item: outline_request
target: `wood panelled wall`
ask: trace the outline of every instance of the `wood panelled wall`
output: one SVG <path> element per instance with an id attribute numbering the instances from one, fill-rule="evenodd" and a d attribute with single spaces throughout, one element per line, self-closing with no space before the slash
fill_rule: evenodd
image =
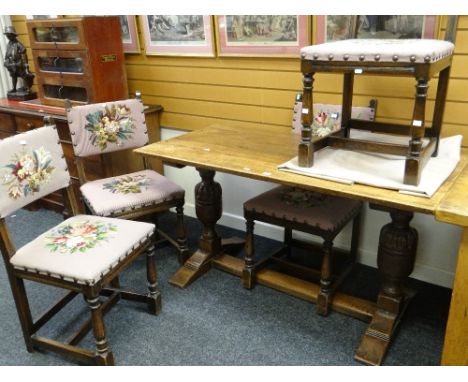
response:
<path id="1" fill-rule="evenodd" d="M 302 89 L 299 59 L 283 58 L 221 57 L 209 58 L 149 56 L 144 55 L 144 41 L 142 34 L 141 21 L 138 16 L 141 54 L 126 54 L 126 66 L 130 92 L 141 90 L 145 103 L 162 105 L 165 111 L 162 115 L 161 126 L 175 129 L 194 130 L 213 123 L 234 124 L 240 128 L 251 129 L 260 123 L 268 126 L 272 130 L 290 128 L 295 94 Z M 380 122 L 409 123 L 412 113 L 415 85 L 412 79 L 375 76 L 356 76 L 353 105 L 365 106 L 371 98 L 378 98 L 377 118 Z M 443 135 L 464 134 L 464 146 L 468 145 L 468 16 L 461 16 L 458 23 L 455 54 L 451 75 L 443 127 Z M 314 102 L 341 104 L 341 76 L 332 74 L 316 74 Z M 27 48 L 31 67 L 34 72 L 24 16 L 11 16 L 19 38 Z M 431 80 L 427 111 L 427 123 L 431 121 L 437 82 Z M 446 19 L 441 16 L 438 36 L 443 36 Z"/>

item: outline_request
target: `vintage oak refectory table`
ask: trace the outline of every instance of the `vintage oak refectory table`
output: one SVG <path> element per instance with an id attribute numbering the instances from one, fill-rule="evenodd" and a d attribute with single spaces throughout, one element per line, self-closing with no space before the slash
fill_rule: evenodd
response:
<path id="1" fill-rule="evenodd" d="M 348 185 L 277 170 L 277 166 L 296 156 L 300 137 L 285 130 L 268 128 L 260 125 L 254 129 L 247 130 L 230 126 L 213 125 L 166 141 L 157 142 L 136 150 L 141 155 L 159 158 L 165 163 L 177 166 L 195 166 L 201 177 L 201 182 L 195 187 L 196 213 L 203 227 L 198 249 L 170 280 L 172 284 L 185 287 L 213 266 L 240 276 L 244 265 L 243 260 L 227 254 L 223 247 L 225 243 L 218 236 L 214 228 L 222 213 L 221 185 L 214 180 L 215 172 L 219 171 L 245 177 L 308 189 L 369 202 L 371 207 L 390 213 L 391 222 L 382 229 L 377 250 L 378 267 L 383 279 L 376 304 L 362 299 L 338 293 L 334 297 L 332 309 L 369 321 L 369 325 L 355 354 L 356 359 L 369 364 L 381 364 L 396 327 L 411 295 L 401 286 L 413 269 L 416 251 L 417 233 L 410 225 L 414 212 L 434 215 L 437 221 L 463 226 L 463 231 L 442 357 L 442 365 L 468 365 L 468 150 L 463 148 L 460 164 L 432 198 L 404 195 L 395 191 L 357 184 Z M 317 285 L 268 269 L 261 269 L 258 274 L 257 282 L 315 303 L 319 289 Z"/>

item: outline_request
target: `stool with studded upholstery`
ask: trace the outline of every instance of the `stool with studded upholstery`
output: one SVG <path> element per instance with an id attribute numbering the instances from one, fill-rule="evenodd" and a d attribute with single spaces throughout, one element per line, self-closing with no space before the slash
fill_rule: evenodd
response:
<path id="1" fill-rule="evenodd" d="M 431 156 L 436 156 L 439 141 L 454 47 L 454 40 L 457 20 L 457 16 L 449 16 L 446 29 L 445 40 L 427 39 L 350 39 L 330 42 L 304 47 L 301 51 L 301 68 L 303 80 L 302 138 L 298 148 L 298 164 L 303 167 L 313 167 L 313 152 L 325 146 L 330 146 L 350 150 L 359 150 L 404 156 L 405 160 L 403 183 L 411 185 L 419 185 L 422 170 Z M 364 75 L 371 74 L 412 77 L 416 80 L 416 92 L 411 122 L 407 125 L 377 122 L 359 121 L 352 118 L 351 113 L 353 94 L 353 83 L 355 74 Z M 312 139 L 312 120 L 313 90 L 314 74 L 321 73 L 343 73 L 342 117 L 340 130 L 322 139 Z M 350 138 L 350 128 L 409 136 L 408 145 L 400 145 L 354 139 Z M 432 126 L 426 128 L 426 104 L 429 82 L 437 74 L 438 80 L 434 111 L 432 118 Z M 350 36 L 355 36 L 358 17 L 354 16 L 355 21 Z"/>
<path id="2" fill-rule="evenodd" d="M 291 269 L 293 272 L 311 275 L 314 271 L 298 264 L 291 257 L 291 247 L 300 247 L 310 251 L 318 248 L 294 237 L 291 233 L 295 230 L 318 236 L 322 239 L 323 243 L 319 251 L 323 257 L 321 263 L 320 270 L 314 272 L 320 280 L 320 290 L 317 300 L 317 312 L 323 315 L 328 314 L 333 294 L 349 272 L 355 260 L 358 246 L 360 214 L 362 203 L 358 201 L 285 186 L 280 186 L 253 198 L 244 203 L 244 213 L 247 229 L 245 249 L 245 263 L 242 279 L 244 287 L 250 289 L 255 285 L 257 272 L 270 261 L 277 263 L 282 267 Z M 254 261 L 254 221 L 260 221 L 279 226 L 284 227 L 284 245 L 270 257 Z M 353 223 L 350 249 L 347 263 L 338 276 L 333 274 L 332 264 L 333 240 L 351 220 Z M 283 259 L 285 253 L 290 259 Z"/>

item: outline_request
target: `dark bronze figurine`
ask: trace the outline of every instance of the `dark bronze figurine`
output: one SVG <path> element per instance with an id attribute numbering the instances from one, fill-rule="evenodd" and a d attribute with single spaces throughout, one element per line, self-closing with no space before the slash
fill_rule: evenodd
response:
<path id="1" fill-rule="evenodd" d="M 17 34 L 15 28 L 12 26 L 8 26 L 4 28 L 4 33 L 9 41 L 7 45 L 4 63 L 4 65 L 7 69 L 12 79 L 13 88 L 7 93 L 7 98 L 11 100 L 29 100 L 37 97 L 36 93 L 31 91 L 31 88 L 33 83 L 34 75 L 30 72 L 27 58 L 26 49 L 22 43 L 17 38 Z M 18 78 L 22 78 L 23 86 L 21 87 L 17 87 L 18 82 Z"/>

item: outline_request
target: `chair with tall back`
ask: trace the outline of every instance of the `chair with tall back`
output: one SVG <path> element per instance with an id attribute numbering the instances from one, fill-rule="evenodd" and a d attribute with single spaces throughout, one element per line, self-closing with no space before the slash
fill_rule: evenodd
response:
<path id="1" fill-rule="evenodd" d="M 124 219 L 137 219 L 147 217 L 151 217 L 156 224 L 157 236 L 170 243 L 177 249 L 179 262 L 184 263 L 188 256 L 188 250 L 183 216 L 185 190 L 162 175 L 151 169 L 150 163 L 142 157 L 144 170 L 117 176 L 110 176 L 109 166 L 105 167 L 107 173 L 105 178 L 96 180 L 88 180 L 83 159 L 93 155 L 101 155 L 103 163 L 110 162 L 110 153 L 143 146 L 148 143 L 148 136 L 141 94 L 137 91 L 135 99 L 76 106 L 67 103 L 67 115 L 81 185 L 80 189 L 86 206 L 93 215 L 116 217 Z M 167 211 L 171 208 L 175 208 L 177 217 L 176 230 L 176 240 L 172 239 L 169 235 L 158 227 L 157 217 L 159 213 Z"/>
<path id="2" fill-rule="evenodd" d="M 405 166 L 402 180 L 404 184 L 415 185 L 419 184 L 423 168 L 431 156 L 437 155 L 454 46 L 457 16 L 448 16 L 445 41 L 432 39 L 358 39 L 354 38 L 314 45 L 302 48 L 301 53 L 301 69 L 303 78 L 302 139 L 298 147 L 298 162 L 301 167 L 313 167 L 314 151 L 326 146 L 330 146 L 349 150 L 359 150 L 397 155 L 405 157 Z M 378 122 L 359 121 L 351 118 L 354 76 L 367 74 L 414 78 L 416 82 L 416 91 L 411 121 L 408 125 Z M 342 117 L 340 130 L 322 139 L 312 139 L 312 114 L 314 77 L 316 73 L 343 73 Z M 350 129 L 357 129 L 408 136 L 408 145 L 392 144 L 368 140 L 350 139 Z M 428 94 L 429 81 L 438 74 L 438 83 L 431 127 L 426 128 L 426 102 Z M 357 37 L 358 16 L 352 18 L 350 36 Z"/>
<path id="3" fill-rule="evenodd" d="M 154 224 L 90 215 L 74 215 L 77 209 L 69 174 L 55 125 L 47 125 L 0 141 L 0 246 L 27 349 L 30 353 L 37 349 L 50 350 L 70 356 L 81 362 L 103 365 L 114 365 L 113 353 L 107 340 L 103 316 L 120 298 L 147 303 L 150 314 L 159 314 L 161 303 L 154 260 Z M 70 217 L 20 248 L 16 249 L 9 230 L 6 218 L 17 210 L 48 194 L 62 189 Z M 39 336 L 38 331 L 71 301 L 78 293 L 84 296 L 91 313 L 91 318 L 65 342 Z M 34 321 L 25 287 L 24 279 L 70 291 Z M 145 295 L 116 288 L 113 280 L 141 254 L 147 252 L 147 278 L 149 293 Z M 92 327 L 97 350 L 92 351 L 76 346 Z M 103 304 L 100 300 L 100 296 L 109 297 Z"/>

